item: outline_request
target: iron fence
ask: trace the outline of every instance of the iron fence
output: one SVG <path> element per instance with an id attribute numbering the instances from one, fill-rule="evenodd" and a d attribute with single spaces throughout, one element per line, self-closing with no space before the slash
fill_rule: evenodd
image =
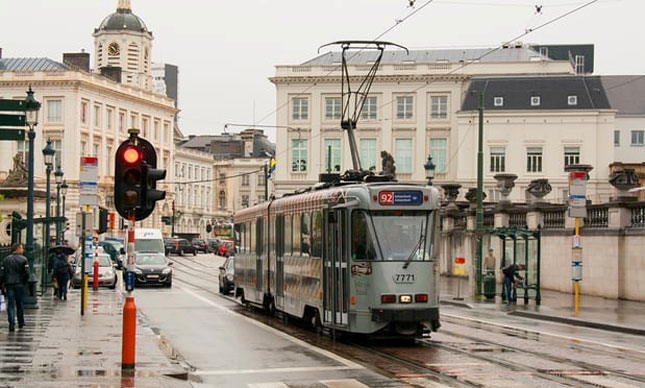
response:
<path id="1" fill-rule="evenodd" d="M 592 205 L 587 208 L 587 217 L 584 218 L 584 228 L 608 228 L 609 224 L 609 209 L 606 205 L 594 206 Z"/>

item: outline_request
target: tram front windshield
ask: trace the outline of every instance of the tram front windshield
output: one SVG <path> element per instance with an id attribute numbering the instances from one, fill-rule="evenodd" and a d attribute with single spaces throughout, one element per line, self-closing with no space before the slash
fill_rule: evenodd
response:
<path id="1" fill-rule="evenodd" d="M 431 219 L 429 211 L 402 210 L 374 211 L 369 213 L 362 210 L 352 212 L 352 259 L 357 260 L 414 261 L 430 260 L 431 253 L 428 245 L 431 239 L 427 237 L 430 230 L 429 224 Z"/>

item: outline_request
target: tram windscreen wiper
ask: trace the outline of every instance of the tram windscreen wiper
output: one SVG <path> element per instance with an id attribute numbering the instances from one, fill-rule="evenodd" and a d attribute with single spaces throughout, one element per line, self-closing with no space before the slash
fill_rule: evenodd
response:
<path id="1" fill-rule="evenodd" d="M 416 255 L 418 251 L 421 247 L 424 240 L 424 238 L 423 227 L 421 233 L 420 238 L 414 247 L 403 266 L 403 269 L 407 269 L 407 268 L 415 255 Z"/>

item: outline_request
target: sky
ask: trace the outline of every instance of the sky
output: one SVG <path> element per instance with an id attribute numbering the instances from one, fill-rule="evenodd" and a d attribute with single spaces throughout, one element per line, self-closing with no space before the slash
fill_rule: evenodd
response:
<path id="1" fill-rule="evenodd" d="M 357 39 L 370 40 L 397 24 L 393 29 L 381 38 L 413 49 L 477 47 L 494 47 L 586 3 L 590 0 L 414 0 L 414 7 L 410 7 L 410 0 L 198 0 L 131 0 L 133 12 L 144 20 L 154 36 L 152 61 L 179 65 L 179 125 L 184 134 L 215 134 L 223 132 L 225 122 L 275 124 L 275 86 L 267 79 L 274 74 L 276 65 L 298 64 L 315 57 L 319 46 L 337 40 Z M 115 11 L 117 0 L 0 0 L 0 46 L 3 57 L 47 57 L 61 61 L 63 52 L 79 52 L 82 48 L 93 54 L 93 31 L 107 15 Z M 645 74 L 645 35 L 643 27 L 645 0 L 601 0 L 583 9 L 522 38 L 524 43 L 557 44 L 595 44 L 595 75 Z M 274 130 L 266 129 L 268 136 L 275 142 Z M 536 13 L 536 4 L 541 5 L 541 13 Z M 396 24 L 416 10 L 415 14 Z"/>

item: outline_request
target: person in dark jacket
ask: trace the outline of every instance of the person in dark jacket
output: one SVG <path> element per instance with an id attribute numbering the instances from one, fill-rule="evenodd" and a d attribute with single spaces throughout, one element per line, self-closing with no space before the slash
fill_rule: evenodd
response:
<path id="1" fill-rule="evenodd" d="M 58 255 L 53 253 L 52 253 L 48 261 L 48 273 L 52 283 L 52 285 L 54 292 L 54 296 L 58 296 L 59 295 L 59 291 L 55 273 L 54 269 L 58 260 Z"/>
<path id="2" fill-rule="evenodd" d="M 73 274 L 71 266 L 68 261 L 67 255 L 61 252 L 57 257 L 57 261 L 54 270 L 58 285 L 58 295 L 57 295 L 59 299 L 67 300 L 67 294 L 68 284 Z"/>
<path id="3" fill-rule="evenodd" d="M 12 254 L 5 257 L 1 264 L 0 271 L 3 281 L 4 293 L 7 297 L 7 312 L 10 332 L 15 331 L 15 320 L 17 311 L 18 328 L 22 328 L 25 324 L 23 307 L 23 302 L 25 297 L 28 279 L 29 279 L 29 265 L 27 259 L 22 255 L 23 251 L 23 246 L 19 243 L 12 244 Z"/>
<path id="4" fill-rule="evenodd" d="M 504 276 L 504 281 L 503 283 L 506 299 L 508 303 L 510 303 L 515 300 L 512 295 L 512 290 L 517 278 L 519 280 L 523 280 L 524 278 L 518 274 L 518 271 L 522 271 L 525 269 L 524 265 L 512 264 L 502 269 Z"/>

